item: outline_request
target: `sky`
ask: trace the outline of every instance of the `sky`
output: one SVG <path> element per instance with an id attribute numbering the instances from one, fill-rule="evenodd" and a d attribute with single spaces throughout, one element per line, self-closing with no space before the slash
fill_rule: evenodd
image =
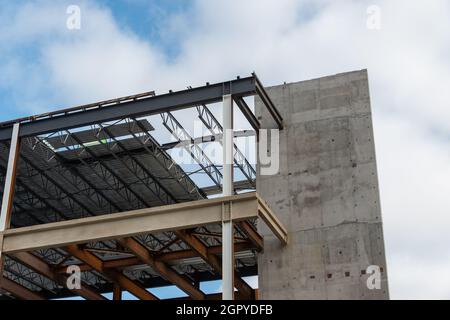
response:
<path id="1" fill-rule="evenodd" d="M 368 69 L 370 86 L 391 299 L 450 299 L 450 88 L 450 2 L 446 0 L 374 0 L 368 1 L 296 0 L 237 0 L 223 1 L 205 0 L 183 1 L 106 0 L 90 1 L 18 1 L 0 0 L 0 121 L 94 101 L 152 90 L 161 93 L 223 80 L 256 72 L 266 86 L 309 79 L 353 70 Z M 69 30 L 66 25 L 68 5 L 78 5 L 81 10 L 81 29 Z"/>

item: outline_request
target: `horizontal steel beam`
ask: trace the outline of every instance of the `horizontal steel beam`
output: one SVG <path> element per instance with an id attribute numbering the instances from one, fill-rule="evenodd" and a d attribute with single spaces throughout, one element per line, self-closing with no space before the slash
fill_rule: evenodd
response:
<path id="1" fill-rule="evenodd" d="M 243 97 L 256 94 L 256 75 L 249 77 L 236 79 L 231 81 L 208 85 L 201 87 L 154 96 L 133 101 L 126 102 L 88 110 L 78 111 L 56 116 L 51 116 L 39 120 L 29 121 L 21 123 L 21 128 L 20 137 L 32 136 L 85 126 L 130 117 L 137 117 L 173 111 L 196 105 L 213 103 L 222 101 L 223 94 L 231 94 L 236 97 Z M 8 122 L 2 129 L 0 126 L 0 141 L 10 139 L 12 132 L 12 123 Z"/>
<path id="2" fill-rule="evenodd" d="M 281 115 L 275 106 L 267 93 L 264 88 L 262 84 L 256 76 L 254 73 L 255 79 L 256 91 L 262 101 L 266 107 L 276 123 L 278 127 L 278 129 L 282 130 L 283 128 L 283 119 Z"/>
<path id="3" fill-rule="evenodd" d="M 255 189 L 253 185 L 247 180 L 239 180 L 241 181 L 236 181 L 233 186 L 235 190 L 235 191 L 240 190 L 253 190 Z M 210 186 L 202 188 L 202 191 L 209 196 L 213 195 L 217 195 L 222 193 L 222 188 L 215 185 L 211 186 Z"/>
<path id="4" fill-rule="evenodd" d="M 175 251 L 164 253 L 160 253 L 155 257 L 157 261 L 174 263 L 172 262 L 176 261 L 181 261 L 185 259 L 190 259 L 198 257 L 197 253 L 193 250 L 188 249 L 186 250 Z M 109 260 L 104 262 L 104 267 L 107 269 L 111 269 L 122 268 L 144 264 L 139 258 L 133 257 L 128 258 L 121 258 Z M 235 243 L 234 252 L 239 253 L 256 249 L 254 245 L 250 242 L 243 242 L 241 243 Z M 222 250 L 222 246 L 220 245 L 208 247 L 208 251 L 214 254 L 221 254 Z M 81 271 L 88 271 L 93 270 L 91 266 L 87 264 L 77 264 Z M 63 274 L 67 272 L 67 266 L 62 266 L 57 268 L 55 272 Z"/>
<path id="5" fill-rule="evenodd" d="M 119 240 L 119 242 L 123 247 L 127 248 L 137 257 L 143 262 L 148 265 L 162 277 L 178 287 L 178 288 L 186 293 L 193 298 L 199 300 L 204 300 L 204 293 L 185 277 L 177 272 L 171 267 L 167 264 L 163 262 L 156 260 L 154 255 L 143 245 L 139 242 L 133 238 L 130 237 Z"/>
<path id="6" fill-rule="evenodd" d="M 8 292 L 14 296 L 15 297 L 21 300 L 45 300 L 42 296 L 22 286 L 16 282 L 15 282 L 4 277 L 0 279 L 0 288 Z"/>
<path id="7" fill-rule="evenodd" d="M 66 287 L 68 278 L 67 273 L 67 267 L 64 273 L 66 274 L 60 274 L 56 272 L 54 267 L 48 264 L 42 259 L 30 253 L 26 252 L 21 252 L 13 255 L 12 254 L 12 258 L 31 269 L 32 269 L 62 286 Z M 106 298 L 104 297 L 93 288 L 83 283 L 82 282 L 80 288 L 76 289 L 68 289 L 72 292 L 89 300 L 106 300 Z"/>
<path id="8" fill-rule="evenodd" d="M 258 200 L 258 208 L 259 216 L 265 223 L 274 234 L 285 246 L 288 242 L 288 234 L 286 229 L 281 222 L 272 211 L 266 202 L 261 198 L 257 194 Z"/>
<path id="9" fill-rule="evenodd" d="M 266 223 L 273 225 L 267 225 L 284 244 L 287 240 L 287 233 L 271 211 L 255 192 L 226 197 L 195 201 L 138 210 L 53 223 L 7 230 L 3 234 L 4 238 L 3 249 L 4 254 L 48 248 L 53 248 L 76 244 L 121 238 L 143 234 L 186 229 L 213 224 L 222 223 L 224 212 L 229 206 L 234 221 L 243 221 L 261 216 Z"/>
<path id="10" fill-rule="evenodd" d="M 132 294 L 136 297 L 142 300 L 159 300 L 156 296 L 149 292 L 138 282 L 132 280 L 126 276 L 121 272 L 116 270 L 104 268 L 104 262 L 99 258 L 90 252 L 86 251 L 75 245 L 71 245 L 66 247 L 65 246 L 65 250 L 73 256 L 82 261 L 90 265 L 94 269 L 98 272 L 110 279 L 114 284 L 118 285 L 126 290 Z"/>
<path id="11" fill-rule="evenodd" d="M 162 148 L 166 150 L 168 149 L 179 148 L 188 146 L 192 144 L 200 144 L 214 142 L 222 142 L 222 134 L 211 135 L 203 136 L 189 140 L 178 141 L 167 143 L 162 145 Z M 254 137 L 257 133 L 252 130 L 241 130 L 239 131 L 234 131 L 234 138 L 250 137 Z"/>
<path id="12" fill-rule="evenodd" d="M 258 133 L 261 128 L 261 125 L 259 121 L 246 103 L 241 97 L 234 99 L 236 103 L 241 111 L 245 116 L 256 133 Z"/>

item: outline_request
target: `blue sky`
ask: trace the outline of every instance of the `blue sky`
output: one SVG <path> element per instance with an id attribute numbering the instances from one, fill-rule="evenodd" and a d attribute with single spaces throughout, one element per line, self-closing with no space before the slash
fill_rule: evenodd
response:
<path id="1" fill-rule="evenodd" d="M 179 52 L 179 48 L 175 39 L 166 39 L 163 29 L 166 25 L 166 18 L 179 14 L 185 13 L 189 10 L 192 3 L 186 0 L 176 0 L 168 1 L 158 0 L 154 1 L 134 0 L 116 1 L 106 0 L 102 0 L 98 3 L 111 10 L 114 17 L 119 24 L 130 29 L 140 37 L 158 45 L 169 58 L 174 58 Z"/>
<path id="2" fill-rule="evenodd" d="M 0 121 L 17 117 L 154 89 L 158 93 L 246 75 L 255 70 L 265 85 L 304 80 L 342 72 L 368 68 L 369 75 L 391 296 L 395 298 L 450 298 L 450 253 L 448 249 L 450 220 L 450 125 L 450 89 L 450 18 L 450 3 L 445 0 L 363 0 L 359 1 L 301 0 L 159 1 L 128 0 L 124 1 L 64 1 L 18 1 L 0 0 Z M 68 4 L 78 4 L 82 10 L 82 29 L 75 31 L 66 29 L 66 9 Z M 374 5 L 380 10 L 380 28 L 368 28 L 369 8 Z"/>

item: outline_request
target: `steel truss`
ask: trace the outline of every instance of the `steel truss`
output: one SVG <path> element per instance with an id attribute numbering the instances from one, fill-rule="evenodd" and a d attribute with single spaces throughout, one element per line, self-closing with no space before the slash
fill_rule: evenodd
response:
<path id="1" fill-rule="evenodd" d="M 278 125 L 282 128 L 282 120 L 254 73 L 251 77 L 202 87 L 158 96 L 151 92 L 63 110 L 0 124 L 0 147 L 7 150 L 13 123 L 20 123 L 19 137 L 21 141 L 19 171 L 13 202 L 11 227 L 15 228 L 88 217 L 207 198 L 206 194 L 172 158 L 150 133 L 140 119 L 153 114 L 160 114 L 164 125 L 180 142 L 187 141 L 184 148 L 213 182 L 216 188 L 220 188 L 222 183 L 222 173 L 173 115 L 171 111 L 196 106 L 199 117 L 212 135 L 212 141 L 219 141 L 223 131 L 222 126 L 207 107 L 208 103 L 219 102 L 225 94 L 230 94 L 257 133 L 259 123 L 242 98 L 251 95 L 259 95 Z M 198 285 L 200 279 L 216 279 L 219 272 L 217 256 L 207 251 L 213 246 L 221 245 L 222 240 L 219 231 L 202 226 L 191 230 L 138 235 L 128 241 L 135 241 L 156 257 L 181 251 L 199 251 L 206 262 L 200 265 L 184 264 L 170 266 L 168 272 L 183 285 L 189 285 L 178 278 L 179 273 L 188 279 L 189 283 Z M 87 252 L 92 259 L 105 258 L 104 262 L 112 257 L 135 256 L 132 251 L 122 246 L 120 240 L 96 241 L 73 248 L 42 249 L 36 250 L 32 253 L 53 268 L 61 268 L 84 260 L 74 252 Z M 58 283 L 34 270 L 15 258 L 6 257 L 4 267 L 6 277 L 24 287 L 45 296 L 66 295 L 68 291 Z M 139 286 L 166 284 L 157 268 L 148 265 L 143 268 L 125 268 L 123 273 Z M 100 290 L 112 290 L 110 273 L 104 273 L 96 268 L 82 272 L 82 282 Z M 234 143 L 234 164 L 244 174 L 249 186 L 255 187 L 256 171 Z M 10 170 L 7 160 L 0 151 L 0 190 L 2 194 L 6 171 Z M 247 229 L 236 224 L 234 232 L 237 242 L 248 238 L 255 245 Z M 150 169 L 151 165 L 144 156 L 149 156 L 159 164 L 167 176 L 156 176 Z M 172 180 L 184 191 L 184 196 L 178 196 L 165 185 L 164 180 Z M 126 140 L 132 142 L 130 147 L 112 131 L 119 125 L 126 129 Z M 248 265 L 245 260 L 237 259 L 236 266 L 243 270 L 253 270 L 254 266 Z M 58 138 L 60 148 L 54 148 L 49 140 Z M 238 288 L 246 290 L 242 280 L 237 278 Z M 89 144 L 81 137 L 81 133 L 92 138 Z M 96 145 L 101 146 L 105 152 L 99 153 Z M 114 274 L 121 275 L 122 271 L 110 270 Z M 120 172 L 116 169 L 115 164 L 120 164 Z M 60 150 L 66 150 L 70 157 Z"/>

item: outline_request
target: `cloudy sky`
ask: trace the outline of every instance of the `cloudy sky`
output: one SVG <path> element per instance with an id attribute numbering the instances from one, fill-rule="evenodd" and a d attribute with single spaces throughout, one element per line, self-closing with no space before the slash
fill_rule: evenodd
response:
<path id="1" fill-rule="evenodd" d="M 62 107 L 151 90 L 164 92 L 235 77 L 248 75 L 255 70 L 266 85 L 303 80 L 342 72 L 367 68 L 369 73 L 387 255 L 391 297 L 395 299 L 422 298 L 450 299 L 450 12 L 450 2 L 446 0 L 414 1 L 387 0 L 379 1 L 283 0 L 189 1 L 173 0 L 169 2 L 136 0 L 114 1 L 20 1 L 0 0 L 0 121 Z M 66 27 L 67 7 L 73 3 L 81 8 L 81 30 L 70 30 Z"/>

